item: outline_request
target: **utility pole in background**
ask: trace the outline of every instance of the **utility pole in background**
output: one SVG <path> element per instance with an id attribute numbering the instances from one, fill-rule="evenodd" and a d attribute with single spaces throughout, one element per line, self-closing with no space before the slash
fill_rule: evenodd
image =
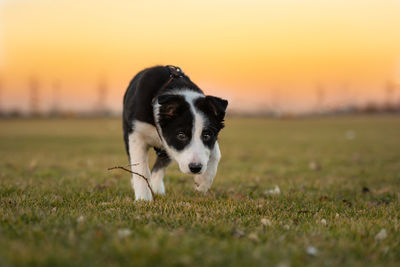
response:
<path id="1" fill-rule="evenodd" d="M 323 107 L 325 99 L 325 89 L 323 85 L 319 83 L 317 83 L 316 86 L 316 108 L 318 112 L 321 112 L 323 109 Z"/>
<path id="2" fill-rule="evenodd" d="M 386 84 L 385 88 L 386 100 L 385 105 L 384 103 L 385 109 L 391 109 L 392 107 L 394 94 L 395 92 L 396 86 L 392 81 L 388 81 Z"/>
<path id="3" fill-rule="evenodd" d="M 30 115 L 33 116 L 38 116 L 39 114 L 39 84 L 38 80 L 34 77 L 31 77 L 29 81 L 29 87 L 30 103 L 29 102 L 30 109 Z"/>
<path id="4" fill-rule="evenodd" d="M 55 116 L 59 115 L 60 109 L 59 107 L 60 103 L 59 101 L 60 97 L 60 93 L 61 85 L 60 81 L 56 79 L 56 80 L 53 81 L 52 88 L 52 102 L 51 113 L 54 117 Z"/>
<path id="5" fill-rule="evenodd" d="M 348 82 L 344 82 L 341 87 L 341 90 L 343 95 L 342 100 L 342 104 L 339 106 L 341 106 L 345 109 L 350 109 L 354 108 L 355 103 L 356 104 L 353 98 L 352 90 L 349 83 Z"/>
<path id="6" fill-rule="evenodd" d="M 101 116 L 106 114 L 107 109 L 106 106 L 106 102 L 108 89 L 106 79 L 104 76 L 101 76 L 98 84 L 97 91 L 98 96 L 97 101 L 95 108 L 95 112 L 96 114 Z"/>

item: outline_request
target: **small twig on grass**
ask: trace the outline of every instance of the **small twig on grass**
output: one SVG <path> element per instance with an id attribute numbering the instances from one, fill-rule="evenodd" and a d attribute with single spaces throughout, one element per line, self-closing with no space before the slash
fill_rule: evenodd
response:
<path id="1" fill-rule="evenodd" d="M 135 166 L 139 164 L 140 163 L 135 163 L 137 164 L 131 164 L 123 166 L 118 166 L 110 167 L 107 169 L 108 171 L 116 169 L 121 169 L 130 173 L 137 175 L 142 178 L 146 181 L 147 185 L 150 190 L 153 200 L 155 200 L 155 195 L 149 182 L 149 179 L 143 175 L 139 173 L 134 172 L 124 167 L 127 166 Z"/>

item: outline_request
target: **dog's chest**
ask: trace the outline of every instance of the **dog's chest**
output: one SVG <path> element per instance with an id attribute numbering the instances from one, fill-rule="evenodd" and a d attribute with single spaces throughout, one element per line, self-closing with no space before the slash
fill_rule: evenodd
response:
<path id="1" fill-rule="evenodd" d="M 160 137 L 155 126 L 151 125 L 151 124 L 139 121 L 135 121 L 134 124 L 134 131 L 135 133 L 140 135 L 143 141 L 144 142 L 149 145 L 161 148 L 163 147 Z"/>

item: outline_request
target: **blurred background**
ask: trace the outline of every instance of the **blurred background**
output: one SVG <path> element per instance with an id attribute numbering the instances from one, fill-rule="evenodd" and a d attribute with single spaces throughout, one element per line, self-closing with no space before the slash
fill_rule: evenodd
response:
<path id="1" fill-rule="evenodd" d="M 123 95 L 129 82 L 136 73 L 146 67 L 161 64 L 179 65 L 207 94 L 222 96 L 230 101 L 229 113 L 236 114 L 271 115 L 275 116 L 356 112 L 399 112 L 400 105 L 400 0 L 289 0 L 263 1 L 259 0 L 147 1 L 0 0 L 0 111 L 3 116 L 81 116 L 117 115 L 121 113 Z"/>

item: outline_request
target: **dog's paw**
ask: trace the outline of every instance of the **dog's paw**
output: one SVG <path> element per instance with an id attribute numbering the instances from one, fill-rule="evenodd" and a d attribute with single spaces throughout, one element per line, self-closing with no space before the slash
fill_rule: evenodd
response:
<path id="1" fill-rule="evenodd" d="M 211 187 L 212 181 L 210 178 L 209 180 L 207 176 L 203 176 L 199 175 L 194 177 L 195 190 L 204 193 L 206 193 L 209 189 Z"/>
<path id="2" fill-rule="evenodd" d="M 159 194 L 161 195 L 165 194 L 165 188 L 164 183 L 163 181 L 159 182 L 158 181 L 154 182 L 153 182 L 154 180 L 151 181 L 151 186 L 153 191 L 155 194 Z"/>
<path id="3" fill-rule="evenodd" d="M 148 197 L 150 196 L 136 196 L 135 199 L 135 201 L 151 201 L 153 200 L 152 196 Z"/>
<path id="4" fill-rule="evenodd" d="M 197 191 L 206 194 L 210 187 L 211 186 L 206 184 L 206 183 L 199 184 L 195 182 L 195 190 Z"/>
<path id="5" fill-rule="evenodd" d="M 138 201 L 142 200 L 145 201 L 152 201 L 153 199 L 151 192 L 148 188 L 140 190 L 135 190 L 135 200 Z"/>

